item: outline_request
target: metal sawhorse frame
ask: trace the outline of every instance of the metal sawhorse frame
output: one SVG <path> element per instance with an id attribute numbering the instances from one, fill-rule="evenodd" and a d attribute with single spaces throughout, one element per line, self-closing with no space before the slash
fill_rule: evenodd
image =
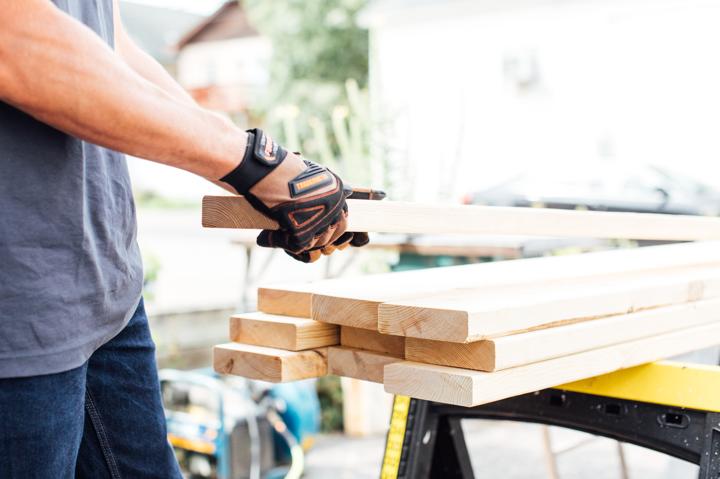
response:
<path id="1" fill-rule="evenodd" d="M 637 367 L 598 377 L 470 408 L 442 404 L 400 396 L 395 397 L 380 479 L 472 479 L 474 475 L 460 422 L 464 419 L 495 419 L 531 422 L 565 427 L 649 448 L 700 465 L 699 479 L 720 479 L 720 367 L 661 362 Z"/>

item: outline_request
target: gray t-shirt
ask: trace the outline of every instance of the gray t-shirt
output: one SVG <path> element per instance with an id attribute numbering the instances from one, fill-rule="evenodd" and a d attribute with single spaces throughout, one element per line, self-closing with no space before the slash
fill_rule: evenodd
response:
<path id="1" fill-rule="evenodd" d="M 136 240 L 135 212 L 126 162 L 123 155 L 74 138 L 36 120 L 7 104 L 0 102 L 0 377 L 19 377 L 62 372 L 82 365 L 96 349 L 121 331 L 139 303 L 142 285 L 142 266 Z M 53 0 L 57 6 L 92 29 L 108 44 L 113 45 L 112 0 Z"/>

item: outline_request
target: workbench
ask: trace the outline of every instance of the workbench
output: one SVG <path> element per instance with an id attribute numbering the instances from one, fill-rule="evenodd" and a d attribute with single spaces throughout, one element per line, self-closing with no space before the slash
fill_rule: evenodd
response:
<path id="1" fill-rule="evenodd" d="M 470 479 L 474 476 L 460 421 L 464 419 L 487 419 L 521 421 L 564 427 L 641 446 L 699 465 L 699 479 L 718 479 L 720 475 L 720 367 L 668 362 L 657 362 L 471 408 L 453 406 L 401 396 L 395 396 L 380 479 Z"/>

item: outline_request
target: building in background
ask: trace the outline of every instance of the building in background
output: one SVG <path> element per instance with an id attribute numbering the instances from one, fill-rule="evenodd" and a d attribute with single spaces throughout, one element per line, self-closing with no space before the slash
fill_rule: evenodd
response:
<path id="1" fill-rule="evenodd" d="M 253 99 L 258 97 L 268 84 L 268 64 L 272 51 L 271 42 L 259 34 L 251 24 L 240 2 L 230 1 L 222 6 L 212 15 L 205 19 L 182 37 L 177 44 L 178 54 L 177 79 L 201 105 L 216 110 L 232 113 L 246 113 L 253 105 Z"/>
<path id="2" fill-rule="evenodd" d="M 542 170 L 561 173 L 567 164 L 637 163 L 661 165 L 720 184 L 720 137 L 716 132 L 720 107 L 720 63 L 717 59 L 717 47 L 720 43 L 720 3 L 704 0 L 481 0 L 374 0 L 364 12 L 361 22 L 371 30 L 370 90 L 376 124 L 382 125 L 381 137 L 394 138 L 388 163 L 395 166 L 393 185 L 405 186 L 405 198 L 428 200 L 458 198 L 462 193 L 486 187 L 522 171 Z"/>
<path id="3" fill-rule="evenodd" d="M 176 62 L 177 52 L 175 46 L 182 36 L 205 17 L 182 10 L 126 0 L 122 0 L 120 9 L 123 22 L 129 34 L 140 47 L 163 65 L 172 75 L 176 75 Z"/>

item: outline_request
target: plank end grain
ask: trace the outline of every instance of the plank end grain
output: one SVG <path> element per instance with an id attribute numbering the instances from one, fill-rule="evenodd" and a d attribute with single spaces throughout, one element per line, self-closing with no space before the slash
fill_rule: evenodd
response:
<path id="1" fill-rule="evenodd" d="M 339 344 L 339 327 L 307 319 L 287 316 L 272 315 L 264 313 L 244 313 L 232 316 L 230 320 L 230 339 L 234 342 L 277 348 L 295 351 L 310 349 Z"/>
<path id="2" fill-rule="evenodd" d="M 202 226 L 208 228 L 266 229 L 274 230 L 278 229 L 278 223 L 254 209 L 242 196 L 204 196 L 202 200 Z"/>
<path id="3" fill-rule="evenodd" d="M 257 306 L 259 311 L 270 314 L 289 316 L 301 318 L 311 318 L 311 298 L 312 294 L 308 291 L 304 291 L 299 288 L 295 290 L 282 289 L 282 287 L 260 287 L 258 290 Z"/>
<path id="4" fill-rule="evenodd" d="M 382 303 L 377 308 L 377 328 L 382 334 L 433 339 L 460 343 L 466 342 L 469 336 L 469 316 L 466 311 L 460 310 L 417 307 L 400 303 L 396 304 Z"/>
<path id="5" fill-rule="evenodd" d="M 239 375 L 246 378 L 278 383 L 320 377 L 327 374 L 327 348 L 321 348 L 296 352 L 237 343 L 227 343 L 213 347 L 213 366 L 215 371 L 221 374 Z"/>
<path id="6" fill-rule="evenodd" d="M 458 343 L 412 338 L 406 338 L 405 349 L 405 358 L 410 361 L 471 369 L 490 372 L 495 371 L 497 367 L 495 342 L 491 340 L 484 340 L 471 343 Z"/>
<path id="7" fill-rule="evenodd" d="M 376 301 L 346 298 L 322 294 L 312 294 L 312 319 L 327 323 L 366 329 L 378 331 L 378 307 L 380 303 Z"/>
<path id="8" fill-rule="evenodd" d="M 469 407 L 475 405 L 473 374 L 489 374 L 442 366 L 432 365 L 408 361 L 402 361 L 385 365 L 383 380 L 386 393 L 405 395 L 415 398 Z"/>
<path id="9" fill-rule="evenodd" d="M 403 359 L 386 354 L 353 348 L 343 347 L 330 347 L 328 350 L 328 374 L 348 377 L 378 383 L 383 383 L 384 367 L 388 364 L 400 361 Z"/>
<path id="10" fill-rule="evenodd" d="M 341 326 L 340 339 L 340 344 L 352 348 L 360 349 L 389 354 L 395 357 L 404 357 L 405 349 L 405 338 L 400 336 L 394 336 L 382 334 L 377 331 L 373 331 L 368 329 L 356 328 L 345 326 Z"/>

